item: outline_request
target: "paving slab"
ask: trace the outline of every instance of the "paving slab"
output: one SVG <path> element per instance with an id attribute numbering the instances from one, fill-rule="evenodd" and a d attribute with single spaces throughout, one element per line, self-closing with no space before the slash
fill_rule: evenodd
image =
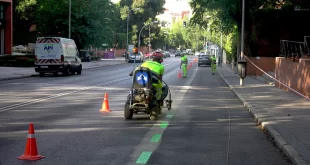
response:
<path id="1" fill-rule="evenodd" d="M 239 76 L 231 69 L 230 65 L 225 65 L 217 68 L 218 72 L 217 72 L 231 89 L 243 103 L 246 108 L 253 116 L 258 123 L 262 125 L 265 130 L 267 130 L 274 140 L 276 144 L 295 165 L 309 165 L 310 161 L 310 133 L 309 129 L 310 121 L 310 101 L 295 94 L 294 93 L 282 90 L 271 85 L 266 84 L 250 76 L 246 77 L 243 86 L 240 86 Z"/>

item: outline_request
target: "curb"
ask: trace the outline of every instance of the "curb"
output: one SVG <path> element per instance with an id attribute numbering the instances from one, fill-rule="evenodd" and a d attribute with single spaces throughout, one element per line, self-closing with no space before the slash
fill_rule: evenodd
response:
<path id="1" fill-rule="evenodd" d="M 0 77 L 0 81 L 11 80 L 20 79 L 32 77 L 36 77 L 40 75 L 38 74 L 30 74 L 32 75 L 27 75 L 15 77 L 1 78 Z M 110 64 L 104 65 L 92 67 L 90 68 L 86 68 L 82 70 L 86 70 L 93 69 L 103 67 L 117 65 L 124 64 L 127 62 L 122 62 L 124 63 Z"/>
<path id="2" fill-rule="evenodd" d="M 122 64 L 126 64 L 126 62 L 122 62 L 122 63 L 113 64 L 109 64 L 105 65 L 97 66 L 89 68 L 86 68 L 82 70 L 87 70 L 97 68 L 109 66 L 119 65 Z"/>
<path id="3" fill-rule="evenodd" d="M 233 92 L 243 104 L 244 106 L 250 113 L 254 118 L 257 123 L 262 126 L 263 129 L 267 131 L 272 138 L 274 138 L 274 141 L 276 145 L 279 149 L 283 151 L 283 152 L 291 161 L 294 165 L 309 165 L 291 145 L 285 141 L 281 134 L 273 127 L 271 123 L 267 123 L 269 122 L 261 115 L 256 111 L 254 107 L 243 98 L 240 93 L 236 91 L 234 86 L 229 84 L 227 80 L 223 77 L 221 73 L 218 70 L 218 72 L 220 76 L 225 82 Z"/>
<path id="4" fill-rule="evenodd" d="M 27 75 L 16 77 L 1 78 L 0 77 L 0 81 L 10 80 L 21 79 L 26 78 L 40 76 L 36 74 L 30 74 L 32 75 Z"/>

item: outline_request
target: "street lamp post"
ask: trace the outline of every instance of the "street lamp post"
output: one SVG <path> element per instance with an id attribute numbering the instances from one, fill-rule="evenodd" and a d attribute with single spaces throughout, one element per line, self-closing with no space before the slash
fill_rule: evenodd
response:
<path id="1" fill-rule="evenodd" d="M 127 36 L 126 49 L 128 52 L 128 46 L 129 38 L 128 34 L 129 24 L 129 20 L 130 12 L 133 10 L 137 10 L 135 11 L 140 10 L 140 8 L 133 8 L 129 10 L 127 17 Z"/>
<path id="2" fill-rule="evenodd" d="M 244 28 L 245 24 L 244 26 L 245 22 L 244 18 L 245 16 L 245 0 L 242 0 L 242 25 L 241 40 L 241 60 L 244 60 L 244 32 L 245 30 Z"/>
<path id="3" fill-rule="evenodd" d="M 69 17 L 68 24 L 69 26 L 68 29 L 69 27 L 68 32 L 68 38 L 71 39 L 71 0 L 69 0 Z"/>
<path id="4" fill-rule="evenodd" d="M 221 50 L 219 57 L 220 57 L 219 61 L 220 65 L 221 68 L 222 66 L 223 52 L 223 42 L 222 35 L 223 37 L 222 33 L 222 29 L 223 25 L 222 27 L 222 21 L 220 27 L 221 25 L 221 46 L 220 50 Z"/>
<path id="5" fill-rule="evenodd" d="M 245 18 L 244 20 L 245 14 L 245 0 L 242 0 L 242 25 L 241 40 L 241 56 L 240 61 L 244 61 L 244 40 L 245 24 L 244 26 L 245 22 Z M 240 77 L 240 86 L 243 86 L 244 84 L 244 78 L 242 77 Z M 243 68 L 244 70 L 247 68 Z M 239 66 L 239 61 L 238 64 Z M 242 72 L 241 70 L 240 72 Z"/>
<path id="6" fill-rule="evenodd" d="M 140 36 L 142 31 L 145 27 L 150 25 L 160 23 L 157 21 L 153 21 L 155 22 L 152 22 L 149 24 L 144 25 L 141 29 L 138 36 L 138 53 L 140 49 Z M 134 66 L 133 66 L 135 70 L 135 58 L 134 60 Z"/>
<path id="7" fill-rule="evenodd" d="M 151 44 L 150 46 L 151 39 L 150 34 L 150 25 L 149 28 L 149 36 L 148 49 L 148 53 L 150 52 L 150 48 Z"/>
<path id="8" fill-rule="evenodd" d="M 138 49 L 140 49 L 140 36 L 142 31 L 145 27 L 149 25 L 156 24 L 159 22 L 157 21 L 153 21 L 155 22 L 151 22 L 151 23 L 146 25 L 142 27 L 139 33 L 138 40 Z"/>

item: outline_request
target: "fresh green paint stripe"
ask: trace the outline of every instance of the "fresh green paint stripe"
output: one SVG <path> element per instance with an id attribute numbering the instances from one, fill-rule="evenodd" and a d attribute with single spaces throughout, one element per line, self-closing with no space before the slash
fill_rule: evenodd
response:
<path id="1" fill-rule="evenodd" d="M 136 162 L 138 164 L 146 164 L 150 157 L 152 153 L 153 152 L 147 152 L 143 151 L 140 156 Z"/>
<path id="2" fill-rule="evenodd" d="M 161 128 L 165 128 L 168 127 L 169 123 L 167 122 L 162 122 L 160 125 Z"/>
<path id="3" fill-rule="evenodd" d="M 166 118 L 172 118 L 174 116 L 172 115 L 166 115 Z"/>
<path id="4" fill-rule="evenodd" d="M 156 134 L 151 138 L 150 142 L 159 142 L 161 138 L 161 134 Z"/>

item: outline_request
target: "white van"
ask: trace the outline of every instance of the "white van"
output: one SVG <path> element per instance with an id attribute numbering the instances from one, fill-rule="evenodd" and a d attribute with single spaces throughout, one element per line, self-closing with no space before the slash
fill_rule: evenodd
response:
<path id="1" fill-rule="evenodd" d="M 60 72 L 66 75 L 77 73 L 77 74 L 81 74 L 82 70 L 82 65 L 78 50 L 74 40 L 65 38 L 57 37 L 39 37 L 36 42 L 35 53 L 35 72 L 39 72 L 41 77 L 45 75 L 45 73 L 52 73 L 56 75 Z"/>

